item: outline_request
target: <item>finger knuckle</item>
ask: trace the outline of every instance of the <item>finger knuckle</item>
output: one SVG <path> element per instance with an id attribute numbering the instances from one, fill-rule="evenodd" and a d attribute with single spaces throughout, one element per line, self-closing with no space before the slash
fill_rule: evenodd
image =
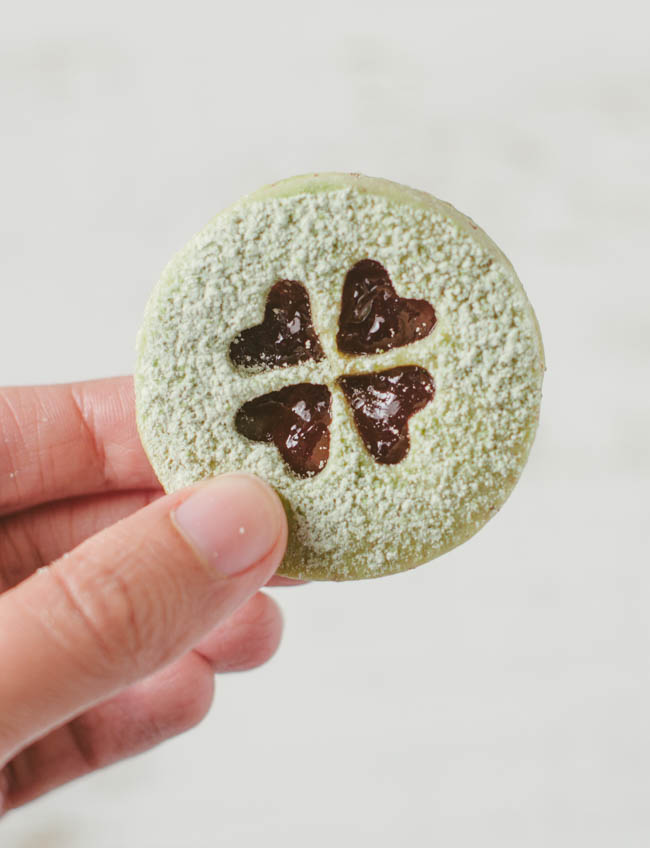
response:
<path id="1" fill-rule="evenodd" d="M 146 649 L 151 643 L 148 632 L 154 611 L 154 598 L 146 586 L 137 585 L 133 580 L 127 579 L 120 568 L 105 568 L 93 569 L 92 563 L 82 561 L 67 569 L 55 565 L 49 570 L 62 599 L 70 622 L 69 635 L 74 641 L 73 648 L 83 643 L 84 651 L 79 653 L 85 663 L 90 663 L 101 671 L 119 667 L 124 672 L 132 671 L 132 677 L 137 677 L 147 661 Z"/>

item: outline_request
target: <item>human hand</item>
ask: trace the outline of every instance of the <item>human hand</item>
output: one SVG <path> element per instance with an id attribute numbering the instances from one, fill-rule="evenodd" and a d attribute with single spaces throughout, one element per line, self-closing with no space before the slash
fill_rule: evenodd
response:
<path id="1" fill-rule="evenodd" d="M 0 647 L 0 813 L 20 805 L 69 780 L 146 749 L 198 723 L 213 701 L 213 673 L 251 668 L 268 660 L 280 643 L 281 614 L 272 599 L 256 591 L 270 579 L 283 557 L 287 532 L 284 511 L 277 496 L 261 480 L 245 475 L 228 475 L 164 497 L 143 452 L 135 428 L 132 380 L 124 378 L 81 384 L 0 391 Z M 273 577 L 273 586 L 296 582 Z"/>

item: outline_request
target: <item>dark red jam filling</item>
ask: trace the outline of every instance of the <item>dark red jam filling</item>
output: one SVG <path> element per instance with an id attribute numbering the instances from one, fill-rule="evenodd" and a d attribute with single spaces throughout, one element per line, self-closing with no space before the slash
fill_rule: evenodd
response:
<path id="1" fill-rule="evenodd" d="M 268 295 L 263 322 L 240 332 L 230 346 L 230 359 L 236 365 L 246 368 L 267 367 L 271 368 L 292 365 L 311 360 L 319 361 L 325 357 L 313 325 L 308 292 L 300 282 L 280 279 L 271 289 Z"/>
<path id="2" fill-rule="evenodd" d="M 375 353 L 406 345 L 425 337 L 432 331 L 436 323 L 435 310 L 427 301 L 400 297 L 395 290 L 386 269 L 378 262 L 370 259 L 364 259 L 355 264 L 346 276 L 343 288 L 337 343 L 340 352 L 351 354 Z"/>
<path id="3" fill-rule="evenodd" d="M 364 259 L 354 265 L 347 274 L 344 282 L 337 340 L 339 351 L 354 355 L 371 354 L 410 344 L 429 335 L 437 322 L 434 308 L 424 300 L 402 298 L 396 292 L 385 268 L 374 260 Z M 319 473 L 327 464 L 330 449 L 331 393 L 325 385 L 300 383 L 260 396 L 244 404 L 235 415 L 236 430 L 250 440 L 274 443 L 285 462 L 299 476 L 308 477 Z M 434 399 L 434 380 L 422 366 L 410 365 L 378 372 L 339 377 L 337 381 L 352 409 L 355 425 L 366 448 L 376 461 L 383 464 L 397 464 L 409 451 L 408 419 Z M 230 345 L 230 358 L 234 365 L 246 368 L 274 368 L 323 359 L 324 353 L 313 324 L 308 292 L 300 282 L 280 279 L 269 291 L 262 323 L 241 331 Z"/>
<path id="4" fill-rule="evenodd" d="M 235 425 L 238 432 L 252 441 L 273 442 L 285 461 L 296 474 L 302 477 L 314 476 L 324 468 L 329 458 L 330 442 L 329 426 L 331 422 L 331 394 L 327 386 L 303 383 L 290 386 L 258 397 L 244 404 L 236 414 Z"/>
<path id="5" fill-rule="evenodd" d="M 406 455 L 409 449 L 408 422 L 412 415 L 422 409 L 433 399 L 435 391 L 433 379 L 425 369 L 412 365 L 390 369 L 376 373 L 339 377 L 338 381 L 351 407 L 356 427 L 366 448 L 379 464 L 398 464 Z"/>

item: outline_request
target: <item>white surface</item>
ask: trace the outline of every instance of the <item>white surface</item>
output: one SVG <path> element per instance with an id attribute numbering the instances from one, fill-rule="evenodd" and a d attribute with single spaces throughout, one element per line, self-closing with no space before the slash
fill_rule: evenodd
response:
<path id="1" fill-rule="evenodd" d="M 134 336 L 150 288 L 169 256 L 219 208 L 272 179 L 313 169 L 360 170 L 433 191 L 476 219 L 512 258 L 541 320 L 548 360 L 541 430 L 525 477 L 502 513 L 475 539 L 430 567 L 370 583 L 277 590 L 288 619 L 285 642 L 276 660 L 258 672 L 222 679 L 213 712 L 200 728 L 155 752 L 77 783 L 9 817 L 0 826 L 1 848 L 176 848 L 361 845 L 386 846 L 646 846 L 650 835 L 648 480 L 650 476 L 650 299 L 648 235 L 650 216 L 650 64 L 645 3 L 547 2 L 538 7 L 509 0 L 452 4 L 330 2 L 320 6 L 284 1 L 265 4 L 184 3 L 174 13 L 142 3 L 81 4 L 69 2 L 12 4 L 0 32 L 0 238 L 4 324 L 0 339 L 1 383 L 61 381 L 131 371 Z"/>

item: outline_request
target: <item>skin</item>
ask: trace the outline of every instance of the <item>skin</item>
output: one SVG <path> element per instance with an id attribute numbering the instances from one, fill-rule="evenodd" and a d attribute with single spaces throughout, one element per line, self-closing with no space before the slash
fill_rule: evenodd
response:
<path id="1" fill-rule="evenodd" d="M 213 700 L 214 674 L 251 669 L 269 660 L 279 645 L 283 623 L 277 605 L 259 587 L 295 585 L 297 581 L 274 576 L 287 544 L 284 512 L 274 493 L 257 478 L 234 475 L 168 495 L 163 493 L 141 447 L 136 430 L 132 381 L 128 377 L 79 384 L 0 390 L 0 690 L 0 816 L 66 782 L 147 749 L 197 724 L 206 714 Z M 211 561 L 181 528 L 179 507 L 202 488 L 217 486 L 232 507 L 209 517 L 223 538 L 237 539 L 228 562 Z M 251 497 L 263 502 L 273 519 L 262 534 L 267 541 L 259 550 L 227 523 L 241 524 Z M 226 573 L 236 559 L 237 573 Z"/>

